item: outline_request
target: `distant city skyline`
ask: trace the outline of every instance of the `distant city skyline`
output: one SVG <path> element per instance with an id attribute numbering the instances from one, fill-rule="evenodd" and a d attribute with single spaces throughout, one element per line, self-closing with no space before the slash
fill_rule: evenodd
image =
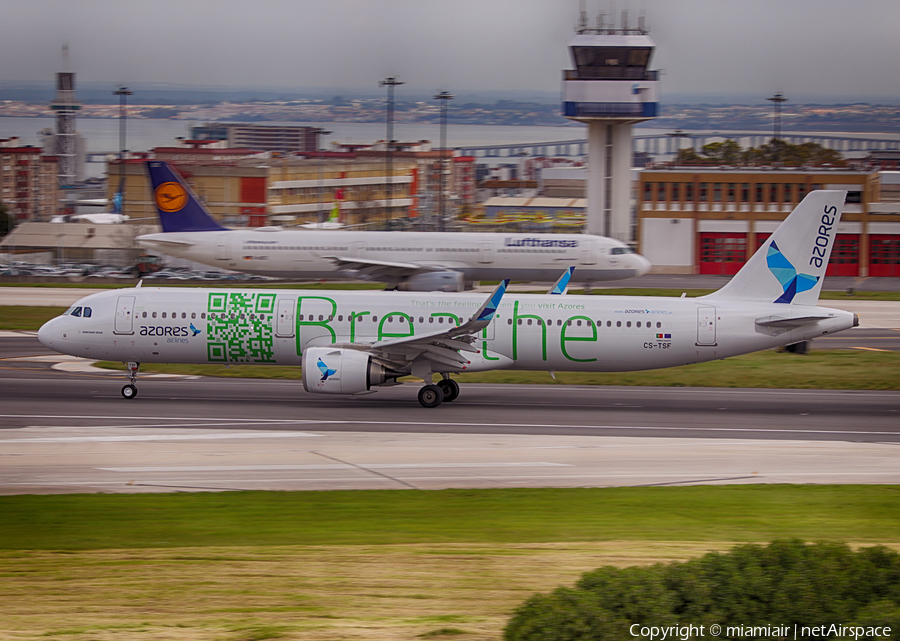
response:
<path id="1" fill-rule="evenodd" d="M 397 99 L 427 95 L 446 88 L 459 97 L 505 95 L 552 99 L 559 91 L 561 70 L 571 67 L 567 48 L 579 16 L 580 0 L 455 0 L 446 3 L 417 0 L 260 0 L 250 4 L 236 0 L 127 2 L 119 0 L 81 0 L 73 4 L 51 0 L 0 0 L 0 90 L 14 84 L 50 84 L 57 71 L 75 71 L 80 84 L 166 84 L 189 88 L 266 88 L 378 95 L 378 80 L 395 75 L 407 84 L 397 90 Z M 794 102 L 900 102 L 900 66 L 890 63 L 900 57 L 900 3 L 895 0 L 857 0 L 851 7 L 839 0 L 584 0 L 592 26 L 601 10 L 618 24 L 625 9 L 633 26 L 644 13 L 657 49 L 650 67 L 662 70 L 663 102 L 756 102 L 781 90 Z"/>

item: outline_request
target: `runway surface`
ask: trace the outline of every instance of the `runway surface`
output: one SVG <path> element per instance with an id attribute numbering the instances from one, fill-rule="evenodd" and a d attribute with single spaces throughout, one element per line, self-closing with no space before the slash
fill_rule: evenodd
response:
<path id="1" fill-rule="evenodd" d="M 306 394 L 298 381 L 141 376 L 139 397 L 129 402 L 121 397 L 122 374 L 90 371 L 75 359 L 51 354 L 28 335 L 0 338 L 0 379 L 3 391 L 0 424 L 0 493 L 213 491 L 243 489 L 295 490 L 314 489 L 625 486 L 717 483 L 900 483 L 900 392 L 493 385 L 463 384 L 460 399 L 431 410 L 419 406 L 413 384 L 385 389 L 367 397 L 333 398 Z"/>

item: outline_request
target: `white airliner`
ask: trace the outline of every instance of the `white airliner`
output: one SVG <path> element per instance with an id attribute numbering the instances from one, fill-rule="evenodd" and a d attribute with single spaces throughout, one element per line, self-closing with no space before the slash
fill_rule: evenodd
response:
<path id="1" fill-rule="evenodd" d="M 610 238 L 583 234 L 459 233 L 286 230 L 278 227 L 228 229 L 218 224 L 181 176 L 163 161 L 149 161 L 147 165 L 163 233 L 143 235 L 136 239 L 141 246 L 151 250 L 221 268 L 266 276 L 308 279 L 368 280 L 387 283 L 391 288 L 409 291 L 461 291 L 474 281 L 487 280 L 552 281 L 569 265 L 576 265 L 575 281 L 585 283 L 619 280 L 645 274 L 652 265 L 624 243 Z"/>
<path id="2" fill-rule="evenodd" d="M 697 298 L 564 295 L 568 271 L 548 295 L 506 293 L 506 280 L 485 300 L 484 294 L 247 289 L 134 288 L 97 293 L 80 300 L 63 315 L 47 322 L 39 331 L 40 342 L 56 351 L 93 359 L 119 360 L 129 364 L 129 384 L 122 389 L 124 398 L 134 398 L 138 363 L 238 363 L 302 365 L 304 389 L 312 393 L 353 395 L 367 393 L 380 386 L 397 384 L 397 378 L 410 375 L 425 381 L 419 393 L 419 403 L 430 408 L 457 398 L 459 387 L 449 374 L 500 369 L 600 371 L 627 371 L 660 368 L 713 360 L 808 340 L 858 326 L 858 317 L 853 313 L 816 306 L 844 202 L 845 191 L 812 191 L 730 282 L 716 293 Z"/>

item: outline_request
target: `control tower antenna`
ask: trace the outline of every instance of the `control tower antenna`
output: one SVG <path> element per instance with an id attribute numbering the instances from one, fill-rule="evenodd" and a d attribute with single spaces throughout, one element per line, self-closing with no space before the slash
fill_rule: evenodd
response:
<path id="1" fill-rule="evenodd" d="M 576 32 L 580 32 L 584 30 L 588 27 L 588 17 L 586 7 L 586 0 L 580 0 L 580 11 L 578 24 L 576 28 Z"/>

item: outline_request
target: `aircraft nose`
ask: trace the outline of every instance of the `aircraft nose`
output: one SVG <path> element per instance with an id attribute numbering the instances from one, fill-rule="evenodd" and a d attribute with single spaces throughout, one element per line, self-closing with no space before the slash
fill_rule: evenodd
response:
<path id="1" fill-rule="evenodd" d="M 645 257 L 639 254 L 635 254 L 633 257 L 635 260 L 635 276 L 641 276 L 649 272 L 650 268 L 652 267 L 652 263 Z"/>
<path id="2" fill-rule="evenodd" d="M 38 331 L 38 339 L 41 344 L 48 348 L 53 349 L 52 330 L 51 326 L 53 325 L 54 319 L 52 319 L 41 326 Z"/>

